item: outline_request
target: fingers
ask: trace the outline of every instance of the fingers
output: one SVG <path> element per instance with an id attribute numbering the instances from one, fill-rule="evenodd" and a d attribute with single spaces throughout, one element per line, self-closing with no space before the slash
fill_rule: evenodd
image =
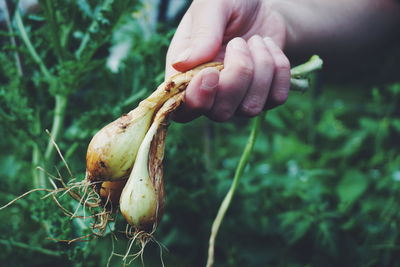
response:
<path id="1" fill-rule="evenodd" d="M 211 68 L 205 69 L 195 76 L 188 86 L 186 93 L 184 106 L 177 114 L 175 120 L 182 122 L 187 122 L 201 115 L 206 115 L 212 120 L 220 122 L 228 120 L 236 114 L 252 117 L 257 115 L 265 108 L 271 108 L 284 103 L 287 100 L 290 83 L 290 62 L 279 47 L 269 38 L 264 39 L 259 36 L 254 36 L 247 41 L 241 38 L 234 38 L 227 45 L 224 62 L 224 68 L 220 73 L 216 70 Z"/>
<path id="2" fill-rule="evenodd" d="M 256 35 L 249 39 L 248 44 L 251 54 L 254 66 L 254 70 L 252 82 L 250 86 L 237 111 L 237 114 L 251 117 L 259 114 L 264 108 L 270 89 L 272 83 L 273 77 L 275 71 L 274 64 L 274 59 L 269 51 L 267 46 L 262 37 Z"/>
<path id="3" fill-rule="evenodd" d="M 250 117 L 258 115 L 264 108 L 269 109 L 273 108 L 282 104 L 287 100 L 290 87 L 290 63 L 287 57 L 271 38 L 262 38 L 258 35 L 254 36 L 248 41 L 254 64 L 254 74 L 252 83 L 237 112 L 238 114 Z"/>
<path id="4" fill-rule="evenodd" d="M 214 102 L 215 94 L 216 94 L 220 75 L 219 71 L 214 68 L 205 68 L 197 75 L 192 79 L 187 88 L 185 94 L 185 101 L 180 109 L 175 112 L 174 116 L 174 120 L 180 122 L 187 122 L 192 120 L 203 114 L 207 113 L 211 108 Z"/>
<path id="5" fill-rule="evenodd" d="M 224 32 L 229 16 L 229 9 L 224 8 L 223 1 L 213 1 L 211 5 L 209 0 L 198 0 L 193 2 L 187 13 L 179 26 L 175 35 L 171 43 L 167 58 L 167 69 L 171 64 L 177 71 L 185 71 L 203 63 L 210 61 L 215 58 L 219 51 L 223 40 Z"/>
<path id="6" fill-rule="evenodd" d="M 221 71 L 218 89 L 213 106 L 206 116 L 216 121 L 225 121 L 231 118 L 240 104 L 243 98 L 246 94 L 247 90 L 251 83 L 253 78 L 253 62 L 250 50 L 245 40 L 241 38 L 234 38 L 228 43 L 224 62 L 224 69 Z"/>
<path id="7" fill-rule="evenodd" d="M 290 87 L 290 76 L 291 78 L 290 69 L 290 63 L 288 59 L 281 49 L 277 46 L 271 38 L 264 38 L 265 43 L 274 61 L 274 77 L 272 83 L 270 92 L 267 99 L 266 108 L 269 109 L 276 107 L 276 106 L 284 104 L 287 100 Z"/>

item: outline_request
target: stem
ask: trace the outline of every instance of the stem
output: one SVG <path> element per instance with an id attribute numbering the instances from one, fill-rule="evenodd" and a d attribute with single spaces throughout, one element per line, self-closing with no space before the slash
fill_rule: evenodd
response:
<path id="1" fill-rule="evenodd" d="M 304 77 L 305 76 L 312 72 L 313 72 L 322 68 L 323 63 L 322 59 L 318 56 L 317 55 L 313 55 L 308 61 L 291 69 L 291 74 L 292 78 Z"/>
<path id="2" fill-rule="evenodd" d="M 57 139 L 62 128 L 65 115 L 66 105 L 67 107 L 68 98 L 64 95 L 56 95 L 55 98 L 55 109 L 53 119 L 52 128 L 50 133 L 54 141 L 57 141 Z M 47 164 L 51 163 L 54 153 L 54 147 L 50 138 L 47 145 L 45 154 L 44 158 Z"/>
<path id="3" fill-rule="evenodd" d="M 47 249 L 28 244 L 23 243 L 11 240 L 0 240 L 0 244 L 3 245 L 10 245 L 16 247 L 33 251 L 41 253 L 49 256 L 60 257 L 62 254 L 56 251 L 54 251 Z"/>
<path id="4" fill-rule="evenodd" d="M 298 91 L 303 93 L 303 92 L 307 91 L 310 86 L 310 84 L 309 80 L 305 78 L 299 79 L 295 78 L 291 78 L 290 83 L 290 90 L 294 91 Z"/>
<path id="5" fill-rule="evenodd" d="M 34 188 L 45 188 L 46 186 L 46 182 L 45 177 L 43 174 L 43 172 L 39 172 L 36 168 L 38 166 L 43 162 L 41 154 L 41 152 L 38 145 L 36 144 L 34 144 L 32 152 L 32 166 L 33 184 Z"/>
<path id="6" fill-rule="evenodd" d="M 49 25 L 52 36 L 52 40 L 54 48 L 54 51 L 59 61 L 62 62 L 63 58 L 61 45 L 59 37 L 60 36 L 58 28 L 58 24 L 55 16 L 54 9 L 54 1 L 52 0 L 46 0 L 44 4 L 44 9 L 47 19 L 47 24 Z"/>
<path id="7" fill-rule="evenodd" d="M 290 89 L 293 91 L 298 91 L 303 92 L 307 91 L 310 86 L 310 83 L 308 78 L 309 74 L 313 72 L 322 68 L 323 62 L 319 56 L 315 55 L 314 55 L 306 62 L 302 64 L 291 69 L 291 85 Z"/>
<path id="8" fill-rule="evenodd" d="M 33 184 L 34 188 L 44 188 L 46 184 L 45 175 L 44 177 L 43 172 L 39 172 L 36 168 L 38 166 L 43 163 L 43 155 L 38 142 L 33 142 L 32 147 L 33 145 L 32 154 L 32 170 Z M 39 108 L 36 108 L 34 125 L 33 126 L 33 131 L 35 136 L 37 136 L 40 134 L 41 124 L 40 116 L 39 112 Z"/>
<path id="9" fill-rule="evenodd" d="M 212 225 L 210 238 L 209 241 L 208 257 L 206 267 L 211 267 L 214 262 L 214 253 L 215 241 L 221 224 L 224 218 L 226 212 L 229 207 L 240 179 L 253 149 L 259 129 L 262 116 L 261 114 L 253 120 L 253 125 L 245 149 L 244 149 L 238 165 L 236 169 L 234 178 L 232 184 L 221 205 Z M 323 61 L 316 55 L 314 55 L 305 63 L 291 69 L 291 90 L 305 92 L 310 86 L 308 78 L 309 74 L 317 70 L 322 68 Z"/>
<path id="10" fill-rule="evenodd" d="M 255 141 L 260 128 L 261 120 L 264 116 L 260 115 L 253 119 L 253 124 L 251 130 L 248 140 L 236 169 L 234 178 L 230 188 L 223 201 L 219 209 L 216 217 L 213 222 L 209 242 L 208 257 L 206 266 L 211 267 L 214 262 L 214 253 L 215 241 L 221 224 L 224 218 L 226 212 L 229 207 L 240 179 L 246 166 L 254 146 Z"/>
<path id="11" fill-rule="evenodd" d="M 33 59 L 39 66 L 41 71 L 50 83 L 53 79 L 53 77 L 36 51 L 31 42 L 26 31 L 19 11 L 17 10 L 15 14 L 15 18 L 17 26 L 17 27 L 20 32 L 21 37 L 27 48 Z"/>
<path id="12" fill-rule="evenodd" d="M 7 26 L 7 28 L 10 34 L 10 42 L 12 46 L 17 47 L 17 46 L 13 30 L 11 24 L 9 10 L 7 0 L 4 5 L 5 9 L 5 18 Z M 23 71 L 21 61 L 17 50 L 15 50 L 14 55 L 15 60 L 16 62 L 16 66 L 18 71 L 18 75 L 21 76 L 23 76 Z"/>
<path id="13" fill-rule="evenodd" d="M 76 52 L 76 57 L 78 60 L 81 59 L 82 52 L 85 50 L 88 43 L 90 39 L 89 34 L 85 34 L 81 42 L 81 43 Z"/>

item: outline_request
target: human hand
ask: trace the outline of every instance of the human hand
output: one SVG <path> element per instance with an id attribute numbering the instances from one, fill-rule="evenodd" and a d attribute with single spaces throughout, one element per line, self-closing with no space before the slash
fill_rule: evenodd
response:
<path id="1" fill-rule="evenodd" d="M 182 122 L 187 122 L 203 114 L 216 121 L 226 121 L 236 114 L 250 117 L 258 115 L 265 108 L 272 108 L 285 102 L 287 98 L 290 84 L 290 64 L 282 49 L 285 43 L 286 27 L 282 17 L 264 0 L 243 1 L 221 0 L 195 0 L 190 7 L 180 23 L 172 41 L 167 54 L 166 75 L 168 77 L 178 71 L 185 71 L 205 62 L 214 61 L 224 61 L 224 69 L 220 72 L 212 68 L 205 69 L 195 76 L 187 87 L 184 105 L 176 114 L 175 120 Z"/>

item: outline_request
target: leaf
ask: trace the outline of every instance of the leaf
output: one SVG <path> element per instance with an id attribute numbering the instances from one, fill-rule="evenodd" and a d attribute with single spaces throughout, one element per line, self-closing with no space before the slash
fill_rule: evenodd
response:
<path id="1" fill-rule="evenodd" d="M 317 127 L 318 132 L 327 137 L 333 139 L 340 137 L 344 135 L 348 132 L 348 130 L 345 126 L 342 121 L 341 121 L 335 117 L 334 111 L 328 111 L 323 114 L 323 115 Z"/>
<path id="2" fill-rule="evenodd" d="M 391 124 L 396 131 L 399 132 L 400 132 L 400 119 L 392 119 L 391 122 Z"/>
<path id="3" fill-rule="evenodd" d="M 355 202 L 366 190 L 368 186 L 369 182 L 367 176 L 360 172 L 356 170 L 351 170 L 346 173 L 344 177 L 340 182 L 337 187 L 337 193 L 341 203 L 346 208 Z"/>
<path id="4" fill-rule="evenodd" d="M 348 157 L 357 153 L 361 149 L 363 144 L 365 140 L 368 136 L 368 132 L 360 130 L 358 131 L 353 132 L 353 134 L 349 136 L 343 146 L 338 152 L 338 156 L 344 157 Z"/>
<path id="5" fill-rule="evenodd" d="M 305 215 L 302 211 L 298 211 L 297 210 L 293 211 L 289 211 L 284 213 L 280 215 L 281 221 L 281 226 L 285 235 L 288 239 L 289 244 L 293 244 L 304 236 L 310 228 L 312 224 L 312 221 L 310 217 L 305 216 Z"/>
<path id="6" fill-rule="evenodd" d="M 296 137 L 292 136 L 283 136 L 277 134 L 273 136 L 273 142 L 274 152 L 273 156 L 276 161 L 285 162 L 292 159 L 299 159 L 304 160 L 314 151 L 314 147 L 310 145 L 304 143 Z"/>

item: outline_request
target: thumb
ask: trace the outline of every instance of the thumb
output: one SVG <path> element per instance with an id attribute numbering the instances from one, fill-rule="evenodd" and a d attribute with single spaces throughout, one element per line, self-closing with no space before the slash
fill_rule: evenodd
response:
<path id="1" fill-rule="evenodd" d="M 187 42 L 184 50 L 179 53 L 177 57 L 173 60 L 172 65 L 177 71 L 185 71 L 203 63 L 210 61 L 216 57 L 221 47 L 225 30 L 229 16 L 229 9 L 222 5 L 223 1 L 214 1 L 200 0 L 198 1 L 194 1 L 188 11 L 190 18 L 190 24 L 188 36 L 185 41 Z"/>

